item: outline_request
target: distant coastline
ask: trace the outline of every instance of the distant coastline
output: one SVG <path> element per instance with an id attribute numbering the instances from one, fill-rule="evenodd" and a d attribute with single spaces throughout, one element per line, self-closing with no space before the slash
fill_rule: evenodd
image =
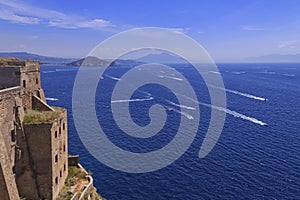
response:
<path id="1" fill-rule="evenodd" d="M 155 54 L 149 54 L 140 58 L 132 59 L 118 59 L 113 61 L 110 59 L 101 59 L 96 57 L 90 56 L 82 58 L 70 58 L 54 57 L 46 56 L 24 52 L 0 52 L 0 57 L 7 58 L 13 57 L 14 58 L 18 58 L 22 60 L 34 60 L 39 61 L 41 65 L 48 66 L 97 66 L 101 67 L 109 65 L 112 66 L 124 65 L 127 66 L 134 66 L 147 63 L 153 62 L 165 64 L 181 64 L 185 62 L 184 60 L 167 53 Z M 231 64 L 254 63 L 252 64 L 263 63 L 265 64 L 270 63 L 300 63 L 300 54 L 272 54 L 268 55 L 254 57 L 250 57 L 243 59 L 238 60 L 234 62 L 232 61 L 218 61 L 215 63 L 221 64 L 226 63 Z"/>

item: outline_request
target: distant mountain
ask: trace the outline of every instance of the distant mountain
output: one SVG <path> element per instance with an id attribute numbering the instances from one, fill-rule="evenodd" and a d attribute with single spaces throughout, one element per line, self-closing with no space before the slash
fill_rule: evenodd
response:
<path id="1" fill-rule="evenodd" d="M 51 57 L 34 54 L 29 53 L 25 52 L 0 52 L 0 57 L 6 58 L 11 57 L 18 58 L 22 60 L 27 60 L 25 59 L 32 60 L 36 60 L 40 61 L 41 64 L 65 64 L 73 61 L 77 59 L 65 58 Z"/>
<path id="2" fill-rule="evenodd" d="M 96 57 L 92 56 L 87 56 L 89 57 L 83 58 L 81 59 L 73 62 L 67 63 L 67 66 L 98 66 L 102 67 L 103 66 L 107 66 L 109 63 L 109 61 L 100 59 Z M 114 63 L 111 64 L 114 65 Z"/>
<path id="3" fill-rule="evenodd" d="M 173 54 L 165 53 L 160 53 L 158 54 L 149 54 L 145 56 L 136 59 L 136 60 L 141 62 L 150 63 L 152 62 L 157 63 L 167 64 L 186 63 L 186 61 L 180 57 Z"/>
<path id="4" fill-rule="evenodd" d="M 99 66 L 101 67 L 106 66 L 110 63 L 111 63 L 110 66 L 134 66 L 144 64 L 144 62 L 142 62 L 135 60 L 128 60 L 118 59 L 113 61 L 108 59 L 106 60 L 100 59 L 96 57 L 92 56 L 88 56 L 90 57 L 83 58 L 79 60 L 73 62 L 67 63 L 67 66 Z"/>
<path id="5" fill-rule="evenodd" d="M 143 62 L 136 60 L 128 59 L 126 60 L 122 59 L 118 59 L 114 61 L 114 66 L 135 66 L 145 64 L 145 62 Z"/>
<path id="6" fill-rule="evenodd" d="M 253 57 L 247 58 L 243 61 L 250 62 L 268 62 L 273 63 L 271 62 L 278 63 L 282 63 L 289 62 L 300 63 L 300 54 L 269 54 L 271 55 L 266 55 L 257 57 Z"/>

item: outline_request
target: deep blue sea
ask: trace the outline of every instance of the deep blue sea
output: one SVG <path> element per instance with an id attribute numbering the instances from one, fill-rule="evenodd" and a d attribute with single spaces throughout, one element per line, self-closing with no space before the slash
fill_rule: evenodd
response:
<path id="1" fill-rule="evenodd" d="M 198 133 L 189 149 L 177 160 L 169 166 L 154 172 L 138 174 L 126 173 L 108 167 L 95 159 L 85 148 L 80 140 L 75 128 L 72 113 L 72 90 L 78 67 L 52 66 L 41 66 L 41 79 L 47 100 L 50 105 L 68 108 L 69 154 L 79 154 L 82 165 L 93 174 L 95 185 L 102 196 L 109 200 L 156 199 L 187 199 L 191 200 L 210 199 L 300 199 L 300 64 L 217 64 L 225 85 L 227 98 L 226 119 L 222 134 L 217 144 L 207 157 L 202 159 L 198 157 L 199 149 L 207 130 L 211 111 L 209 105 L 210 101 L 206 85 L 192 67 L 179 65 L 172 66 L 187 78 L 197 94 L 201 112 Z M 148 111 L 151 105 L 158 103 L 177 112 L 168 112 L 167 125 L 163 128 L 171 134 L 165 136 L 159 135 L 146 139 L 139 140 L 118 131 L 110 111 L 110 100 L 112 89 L 118 80 L 130 67 L 120 66 L 109 68 L 101 81 L 106 81 L 106 88 L 98 88 L 95 101 L 98 119 L 109 139 L 118 146 L 128 151 L 139 152 L 146 152 L 159 149 L 171 141 L 177 128 L 180 117 L 189 117 L 183 114 L 186 108 L 177 106 L 176 98 L 168 88 L 154 84 L 143 87 L 133 95 L 132 99 L 149 99 L 144 101 L 130 101 L 130 110 L 133 121 L 142 126 L 149 123 Z"/>

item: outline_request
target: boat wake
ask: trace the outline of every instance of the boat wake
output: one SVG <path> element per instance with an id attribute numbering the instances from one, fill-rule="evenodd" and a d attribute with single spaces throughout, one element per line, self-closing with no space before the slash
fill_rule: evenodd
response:
<path id="1" fill-rule="evenodd" d="M 262 101 L 266 101 L 267 99 L 268 98 L 259 97 L 254 95 L 241 92 L 234 90 L 223 88 L 218 87 L 211 85 L 208 86 L 218 89 L 223 89 L 227 92 L 238 95 L 243 96 L 248 98 L 257 100 Z"/>
<path id="2" fill-rule="evenodd" d="M 196 110 L 196 108 L 184 105 L 177 104 L 171 101 L 167 100 L 166 101 L 166 102 L 172 105 L 182 108 L 190 110 Z"/>
<path id="3" fill-rule="evenodd" d="M 184 96 L 183 97 L 192 101 L 199 104 L 201 106 L 203 106 L 218 110 L 219 111 L 224 112 L 237 118 L 240 118 L 251 122 L 257 124 L 264 126 L 268 126 L 268 124 L 257 119 L 252 117 L 250 117 L 232 110 L 226 108 L 210 105 L 212 104 L 209 104 L 197 101 L 189 97 L 180 94 L 180 96 Z"/>
<path id="4" fill-rule="evenodd" d="M 176 109 L 170 107 L 166 107 L 168 111 L 173 111 L 186 117 L 187 119 L 192 120 L 195 118 L 193 116 L 189 114 Z"/>
<path id="5" fill-rule="evenodd" d="M 105 76 L 113 80 L 120 81 L 122 79 L 115 77 L 111 76 L 106 74 Z"/>
<path id="6" fill-rule="evenodd" d="M 159 75 L 160 78 L 167 78 L 179 81 L 182 81 L 183 79 L 177 77 L 167 76 Z"/>
<path id="7" fill-rule="evenodd" d="M 294 77 L 295 77 L 295 74 L 282 74 L 283 76 Z"/>
<path id="8" fill-rule="evenodd" d="M 243 114 L 239 113 L 235 111 L 229 110 L 229 109 L 216 106 L 213 106 L 213 105 L 200 102 L 199 101 L 199 105 L 205 106 L 214 109 L 224 112 L 237 118 L 240 118 L 251 122 L 257 124 L 264 126 L 267 126 L 268 124 L 257 119 L 252 117 L 247 116 Z"/>
<path id="9" fill-rule="evenodd" d="M 46 100 L 51 101 L 58 101 L 58 99 L 56 98 L 46 98 Z"/>
<path id="10" fill-rule="evenodd" d="M 149 97 L 149 98 L 140 99 L 136 99 L 122 100 L 112 100 L 111 103 L 119 103 L 134 102 L 139 102 L 146 101 L 150 101 L 154 99 L 153 97 Z"/>
<path id="11" fill-rule="evenodd" d="M 246 73 L 247 72 L 240 71 L 242 72 L 232 72 L 233 74 L 237 74 L 238 75 Z"/>
<path id="12" fill-rule="evenodd" d="M 249 94 L 240 92 L 235 90 L 225 89 L 225 91 L 231 93 L 246 97 L 252 99 L 263 101 L 265 101 L 268 99 L 261 97 L 256 96 Z"/>

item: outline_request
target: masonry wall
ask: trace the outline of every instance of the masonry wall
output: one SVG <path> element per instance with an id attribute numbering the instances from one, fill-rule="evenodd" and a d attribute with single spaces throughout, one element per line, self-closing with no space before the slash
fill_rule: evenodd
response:
<path id="1" fill-rule="evenodd" d="M 0 67 L 0 72 L 1 76 L 0 83 L 0 89 L 10 88 L 11 87 L 20 86 L 21 77 L 20 76 L 20 67 L 16 67 L 8 66 L 6 67 Z"/>
<path id="2" fill-rule="evenodd" d="M 45 103 L 46 102 L 43 90 L 41 89 L 40 76 L 40 67 L 38 62 L 22 61 L 18 61 L 13 63 L 7 63 L 8 66 L 1 66 L 0 69 L 0 200 L 17 200 L 21 196 L 30 199 L 55 199 L 59 192 L 64 187 L 64 182 L 68 174 L 68 162 L 67 113 L 65 109 L 55 108 L 56 111 Z M 23 124 L 24 112 L 29 109 L 34 109 L 42 111 L 54 112 L 59 111 L 60 114 L 55 121 L 49 123 L 31 124 Z"/>
<path id="3" fill-rule="evenodd" d="M 40 79 L 40 67 L 38 62 L 30 61 L 32 62 L 26 62 L 25 66 L 20 68 L 22 69 L 20 70 L 21 74 L 21 86 L 31 91 L 36 91 L 40 89 L 41 88 Z"/>
<path id="4" fill-rule="evenodd" d="M 3 198 L 5 200 L 9 200 L 9 196 L 8 191 L 5 180 L 4 173 L 2 169 L 2 165 L 0 162 L 0 186 L 1 198 Z"/>
<path id="5" fill-rule="evenodd" d="M 24 143 L 26 145 L 22 145 L 22 147 L 29 157 L 28 158 L 27 162 L 23 162 L 21 168 L 27 170 L 24 172 L 19 172 L 16 174 L 24 174 L 17 177 L 17 181 L 18 187 L 21 195 L 28 198 L 37 199 L 52 199 L 51 187 L 52 185 L 52 165 L 51 138 L 51 134 L 52 124 L 36 124 L 34 125 L 24 125 L 24 130 L 26 137 Z M 30 185 L 28 184 L 28 180 L 32 184 Z M 31 177 L 28 176 L 30 173 Z"/>
<path id="6" fill-rule="evenodd" d="M 14 87 L 8 89 L 0 90 L 0 153 L 1 151 L 0 160 L 0 194 L 3 194 L 0 199 L 19 199 L 18 191 L 14 180 L 15 178 L 15 157 L 17 148 L 16 143 L 16 132 L 20 125 L 20 118 L 23 117 L 22 106 L 20 95 L 21 91 L 20 87 Z"/>
<path id="7" fill-rule="evenodd" d="M 57 196 L 62 188 L 63 188 L 66 177 L 67 179 L 68 171 L 68 144 L 67 113 L 65 109 L 58 108 L 54 108 L 60 110 L 61 114 L 60 119 L 55 122 L 53 127 L 52 130 L 52 151 L 53 155 L 52 160 L 53 167 L 52 172 L 53 176 L 53 196 Z"/>
<path id="8" fill-rule="evenodd" d="M 38 62 L 32 61 L 26 61 L 25 66 L 20 68 L 20 86 L 24 88 L 26 91 L 26 96 L 23 96 L 23 103 L 24 107 L 28 109 L 32 109 L 32 96 L 35 95 L 40 98 L 41 98 L 42 101 L 46 102 L 46 101 L 43 90 L 41 89 L 40 72 L 40 67 Z"/>

